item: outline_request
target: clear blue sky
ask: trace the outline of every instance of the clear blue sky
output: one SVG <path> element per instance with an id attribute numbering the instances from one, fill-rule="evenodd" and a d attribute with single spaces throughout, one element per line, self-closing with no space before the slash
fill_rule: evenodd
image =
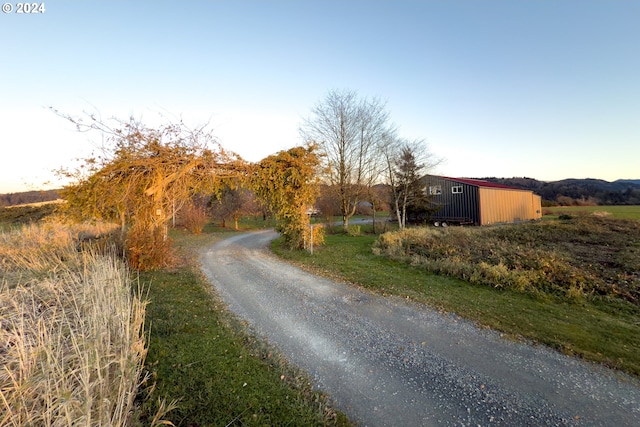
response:
<path id="1" fill-rule="evenodd" d="M 302 142 L 297 129 L 312 107 L 332 89 L 354 89 L 363 97 L 382 97 L 402 137 L 426 139 L 432 152 L 447 159 L 437 172 L 444 175 L 464 177 L 525 176 L 545 180 L 569 178 L 640 179 L 640 1 L 484 0 L 454 1 L 353 0 L 333 1 L 68 1 L 45 1 L 45 13 L 36 15 L 0 14 L 0 144 L 0 193 L 39 188 L 52 177 L 50 170 L 69 164 L 72 159 L 88 155 L 92 148 L 89 136 L 76 133 L 71 125 L 45 108 L 51 106 L 71 116 L 87 111 L 123 118 L 133 115 L 153 125 L 160 115 L 180 117 L 193 126 L 208 122 L 223 146 L 252 162 Z"/>

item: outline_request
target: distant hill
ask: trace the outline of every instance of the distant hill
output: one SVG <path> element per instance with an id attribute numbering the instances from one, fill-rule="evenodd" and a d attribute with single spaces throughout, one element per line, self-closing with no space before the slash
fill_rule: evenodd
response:
<path id="1" fill-rule="evenodd" d="M 597 179 L 567 179 L 549 182 L 540 181 L 530 178 L 500 178 L 490 177 L 481 179 L 518 188 L 531 190 L 540 195 L 545 201 L 563 204 L 588 204 L 611 205 L 640 205 L 640 180 L 617 180 L 613 182 Z"/>
<path id="2" fill-rule="evenodd" d="M 640 179 L 636 179 L 638 180 L 618 180 L 614 181 L 614 185 L 615 183 L 622 184 L 627 184 L 636 185 L 640 186 Z"/>
<path id="3" fill-rule="evenodd" d="M 11 206 L 34 203 L 51 201 L 61 198 L 57 190 L 45 190 L 41 191 L 32 191 L 4 194 L 0 194 L 0 207 Z"/>

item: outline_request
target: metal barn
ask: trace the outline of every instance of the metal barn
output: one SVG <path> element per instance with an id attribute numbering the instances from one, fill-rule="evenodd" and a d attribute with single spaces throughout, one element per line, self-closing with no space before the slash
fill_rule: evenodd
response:
<path id="1" fill-rule="evenodd" d="M 541 197 L 528 190 L 523 190 L 486 181 L 462 178 L 453 178 L 430 175 L 424 177 L 426 187 L 425 191 L 430 198 L 432 206 L 435 211 L 431 216 L 431 220 L 435 225 L 464 224 L 484 225 L 541 219 L 542 215 L 541 202 Z"/>

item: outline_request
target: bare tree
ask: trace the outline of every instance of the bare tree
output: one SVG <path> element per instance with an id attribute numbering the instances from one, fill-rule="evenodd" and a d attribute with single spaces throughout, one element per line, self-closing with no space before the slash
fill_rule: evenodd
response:
<path id="1" fill-rule="evenodd" d="M 380 154 L 384 161 L 387 182 L 390 186 L 392 207 L 394 211 L 400 228 L 405 228 L 407 221 L 407 213 L 411 210 L 417 211 L 422 210 L 426 212 L 427 208 L 428 197 L 422 184 L 422 177 L 442 163 L 443 159 L 436 157 L 429 149 L 424 140 L 407 140 L 399 138 L 393 131 L 385 135 L 378 147 Z"/>
<path id="2" fill-rule="evenodd" d="M 368 200 L 371 204 L 371 209 L 373 232 L 375 235 L 377 232 L 377 222 L 376 215 L 378 211 L 389 211 L 390 209 L 389 200 L 390 202 L 390 195 L 389 186 L 384 184 L 377 184 L 370 187 L 367 196 Z"/>
<path id="3" fill-rule="evenodd" d="M 254 215 L 260 211 L 255 193 L 251 190 L 246 188 L 240 188 L 238 185 L 237 188 L 229 187 L 225 188 L 216 197 L 211 200 L 210 208 L 214 216 L 220 219 L 223 227 L 226 227 L 226 221 L 229 219 L 233 220 L 235 230 L 239 230 L 239 221 L 243 216 L 250 215 Z"/>
<path id="4" fill-rule="evenodd" d="M 329 187 L 335 189 L 343 220 L 344 229 L 348 229 L 349 218 L 353 216 L 359 203 L 368 190 L 380 176 L 382 170 L 377 150 L 379 142 L 387 131 L 389 115 L 385 108 L 386 104 L 376 98 L 371 100 L 359 98 L 356 92 L 347 90 L 333 90 L 313 108 L 311 117 L 305 120 L 300 130 L 303 137 L 318 144 L 323 155 L 324 167 L 324 178 Z"/>
<path id="5" fill-rule="evenodd" d="M 315 207 L 318 208 L 328 227 L 331 230 L 333 226 L 333 217 L 340 213 L 340 209 L 339 204 L 335 196 L 337 192 L 332 188 L 325 184 L 319 185 L 319 194 L 316 200 Z"/>

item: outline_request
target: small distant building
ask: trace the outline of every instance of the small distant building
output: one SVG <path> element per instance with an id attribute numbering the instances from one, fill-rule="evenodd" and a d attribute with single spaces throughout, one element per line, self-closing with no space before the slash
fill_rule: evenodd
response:
<path id="1" fill-rule="evenodd" d="M 454 224 L 462 224 L 485 225 L 542 219 L 541 197 L 528 190 L 519 189 L 481 180 L 428 175 L 423 178 L 426 185 L 425 190 L 431 201 L 431 207 L 435 211 L 430 217 L 431 222 L 436 226 Z"/>

